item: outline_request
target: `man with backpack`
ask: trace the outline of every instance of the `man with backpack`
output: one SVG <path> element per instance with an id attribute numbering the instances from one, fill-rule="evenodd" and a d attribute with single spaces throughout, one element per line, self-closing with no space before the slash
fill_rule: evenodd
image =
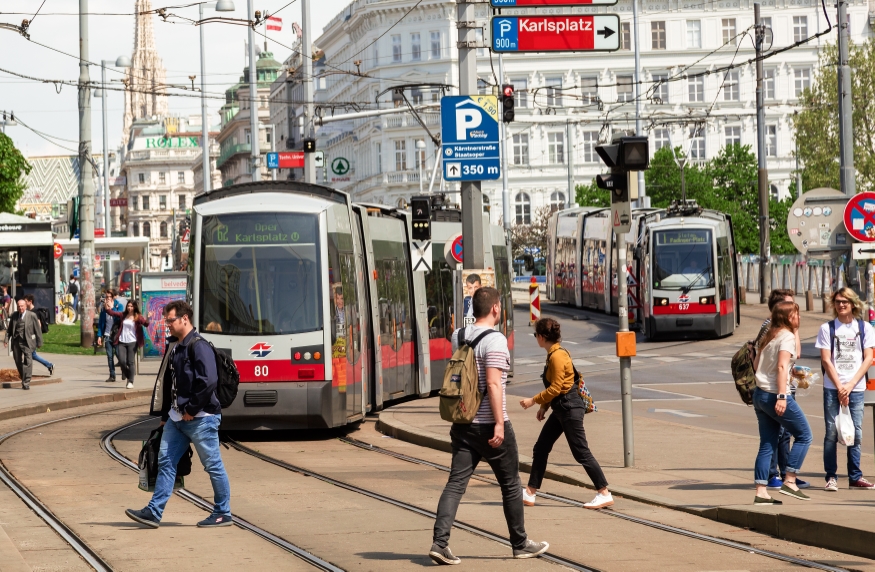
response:
<path id="1" fill-rule="evenodd" d="M 471 412 L 475 412 L 472 419 L 456 420 L 451 427 L 452 459 L 450 475 L 438 505 L 432 545 L 429 555 L 436 563 L 447 565 L 459 564 L 461 560 L 452 554 L 448 545 L 452 526 L 462 497 L 470 479 L 481 459 L 489 464 L 501 488 L 505 518 L 507 522 L 514 558 L 532 558 L 544 553 L 550 546 L 546 541 L 538 543 L 527 539 L 524 524 L 524 511 L 518 461 L 518 449 L 513 430 L 506 412 L 506 399 L 505 388 L 510 367 L 510 356 L 506 338 L 494 329 L 501 316 L 500 294 L 494 287 L 482 287 L 471 296 L 475 324 L 455 331 L 452 336 L 454 354 L 450 367 L 471 350 L 476 363 L 477 389 L 482 397 Z M 459 377 L 457 385 L 463 388 L 473 385 L 468 377 L 476 374 L 467 368 L 462 368 L 454 377 Z M 470 394 L 457 395 L 459 404 L 472 403 Z M 443 395 L 449 382 L 445 379 Z M 442 417 L 446 418 L 442 403 Z"/>
<path id="2" fill-rule="evenodd" d="M 197 527 L 212 527 L 229 526 L 233 523 L 230 508 L 230 489 L 228 477 L 221 458 L 218 431 L 221 420 L 221 405 L 217 392 L 219 385 L 219 374 L 217 366 L 217 355 L 211 344 L 201 338 L 192 323 L 193 310 L 186 301 L 176 300 L 166 305 L 164 310 L 165 322 L 172 336 L 156 384 L 150 414 L 161 416 L 163 429 L 158 462 L 158 474 L 152 499 L 143 510 L 128 509 L 125 514 L 133 520 L 152 528 L 158 528 L 165 507 L 173 491 L 178 462 L 192 443 L 205 470 L 209 474 L 214 493 L 214 507 L 209 517 L 197 523 Z"/>
<path id="3" fill-rule="evenodd" d="M 41 333 L 45 334 L 49 332 L 48 311 L 44 308 L 35 308 L 34 301 L 36 300 L 32 294 L 26 294 L 24 298 L 27 306 L 27 310 L 34 312 L 37 316 L 40 323 Z M 35 350 L 32 353 L 33 360 L 41 364 L 48 369 L 50 377 L 53 373 L 54 369 L 54 365 L 50 362 L 40 357 Z"/>

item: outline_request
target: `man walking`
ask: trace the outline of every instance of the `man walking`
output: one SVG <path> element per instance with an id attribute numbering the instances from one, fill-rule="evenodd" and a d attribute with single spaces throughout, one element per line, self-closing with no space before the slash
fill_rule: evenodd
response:
<path id="1" fill-rule="evenodd" d="M 20 376 L 23 390 L 29 390 L 32 374 L 33 363 L 32 354 L 35 349 L 42 346 L 43 340 L 39 321 L 34 312 L 27 311 L 27 303 L 23 298 L 17 301 L 18 311 L 13 314 L 10 320 L 10 325 L 7 333 L 7 337 L 4 341 L 5 348 L 11 339 L 14 359 Z"/>
<path id="2" fill-rule="evenodd" d="M 458 564 L 462 561 L 452 554 L 448 545 L 451 529 L 462 497 L 470 478 L 482 458 L 489 464 L 501 487 L 504 511 L 508 527 L 514 558 L 531 558 L 543 553 L 550 547 L 547 542 L 537 543 L 528 539 L 525 531 L 521 481 L 519 477 L 518 450 L 513 429 L 506 412 L 506 394 L 507 372 L 510 368 L 510 356 L 506 338 L 494 329 L 501 316 L 500 294 L 494 287 L 482 287 L 472 294 L 474 325 L 464 328 L 463 338 L 458 329 L 451 336 L 454 351 L 462 344 L 484 335 L 473 349 L 478 372 L 478 386 L 483 398 L 472 424 L 453 424 L 450 431 L 452 451 L 451 473 L 438 505 L 432 545 L 429 555 L 436 563 L 448 565 Z"/>
<path id="3" fill-rule="evenodd" d="M 71 275 L 70 280 L 67 287 L 67 293 L 72 296 L 72 303 L 74 314 L 74 321 L 78 320 L 78 312 L 79 290 L 79 285 L 75 275 Z"/>
<path id="4" fill-rule="evenodd" d="M 165 507 L 173 491 L 178 462 L 188 449 L 190 443 L 194 445 L 199 458 L 210 478 L 214 493 L 214 507 L 209 517 L 197 523 L 197 527 L 211 527 L 228 526 L 232 524 L 229 481 L 221 458 L 218 431 L 221 420 L 221 406 L 216 395 L 218 377 L 215 354 L 210 345 L 204 341 L 198 341 L 200 337 L 192 325 L 193 313 L 191 306 L 183 301 L 172 301 L 164 308 L 165 321 L 170 332 L 169 345 L 154 389 L 150 414 L 161 416 L 163 429 L 158 460 L 158 472 L 153 496 L 147 507 L 141 510 L 127 509 L 126 516 L 151 528 L 158 528 Z"/>
<path id="5" fill-rule="evenodd" d="M 109 316 L 106 311 L 105 302 L 106 299 L 113 299 L 113 310 L 117 312 L 124 312 L 126 305 L 124 302 L 114 297 L 114 291 L 111 289 L 107 289 L 104 298 L 104 303 L 102 303 L 98 323 L 98 345 L 104 344 L 108 362 L 109 376 L 106 380 L 107 383 L 111 383 L 116 382 L 115 367 L 115 358 L 117 354 L 117 345 L 113 342 L 114 338 L 113 333 L 116 328 L 121 326 L 121 318 Z"/>
<path id="6" fill-rule="evenodd" d="M 36 309 L 34 303 L 35 299 L 32 294 L 26 294 L 24 297 L 27 307 L 27 311 L 35 314 L 40 324 L 40 330 L 42 333 L 42 326 L 43 322 L 48 322 L 48 312 L 44 309 Z M 32 357 L 35 362 L 39 363 L 48 369 L 50 377 L 52 374 L 53 376 L 54 366 L 51 362 L 40 357 L 35 350 L 32 353 Z"/>

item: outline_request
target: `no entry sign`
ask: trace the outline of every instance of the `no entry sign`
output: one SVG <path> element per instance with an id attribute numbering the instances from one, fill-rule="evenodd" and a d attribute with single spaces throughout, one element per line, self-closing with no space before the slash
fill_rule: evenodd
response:
<path id="1" fill-rule="evenodd" d="M 847 232 L 856 240 L 862 242 L 875 242 L 875 192 L 862 192 L 850 198 L 844 211 L 844 221 Z"/>
<path id="2" fill-rule="evenodd" d="M 620 41 L 619 26 L 619 16 L 612 14 L 591 16 L 573 15 L 547 16 L 526 16 L 496 17 L 492 18 L 492 49 L 496 52 L 609 51 L 618 50 Z"/>

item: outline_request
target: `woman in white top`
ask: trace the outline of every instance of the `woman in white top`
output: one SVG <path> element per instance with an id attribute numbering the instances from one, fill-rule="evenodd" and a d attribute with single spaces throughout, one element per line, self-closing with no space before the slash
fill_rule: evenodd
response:
<path id="1" fill-rule="evenodd" d="M 113 341 L 116 345 L 123 377 L 129 380 L 125 388 L 130 389 L 134 387 L 134 379 L 136 368 L 134 359 L 138 348 L 143 348 L 145 339 L 143 328 L 149 326 L 150 320 L 140 313 L 139 307 L 135 301 L 128 301 L 124 313 L 113 310 L 113 299 L 108 297 L 105 303 L 106 313 L 112 316 L 122 318 L 121 327 L 117 330 L 116 337 Z"/>
<path id="2" fill-rule="evenodd" d="M 809 500 L 808 496 L 801 492 L 796 484 L 796 475 L 800 470 L 812 440 L 810 427 L 804 414 L 789 391 L 789 379 L 793 361 L 798 357 L 795 331 L 799 328 L 800 315 L 797 303 L 784 301 L 774 305 L 768 332 L 761 338 L 755 362 L 757 387 L 754 391 L 753 404 L 757 417 L 760 436 L 760 445 L 755 465 L 755 475 L 756 491 L 755 504 L 782 504 L 769 496 L 767 487 L 772 456 L 777 445 L 781 426 L 795 438 L 787 461 L 786 478 L 778 492 L 802 500 Z"/>

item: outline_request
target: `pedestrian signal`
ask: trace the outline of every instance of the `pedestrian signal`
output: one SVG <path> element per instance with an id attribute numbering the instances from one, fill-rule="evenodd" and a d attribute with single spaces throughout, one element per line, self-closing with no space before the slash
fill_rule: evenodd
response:
<path id="1" fill-rule="evenodd" d="M 502 104 L 502 118 L 503 122 L 508 123 L 514 121 L 515 115 L 515 111 L 514 109 L 515 105 L 514 86 L 506 83 L 502 88 L 501 100 Z"/>

